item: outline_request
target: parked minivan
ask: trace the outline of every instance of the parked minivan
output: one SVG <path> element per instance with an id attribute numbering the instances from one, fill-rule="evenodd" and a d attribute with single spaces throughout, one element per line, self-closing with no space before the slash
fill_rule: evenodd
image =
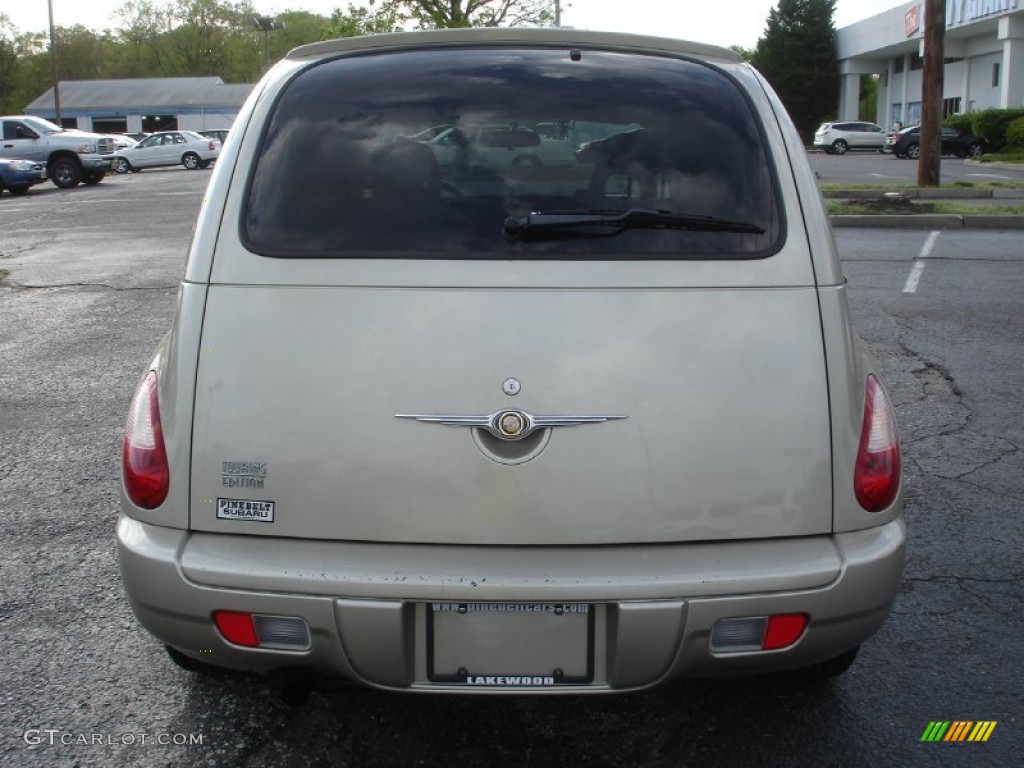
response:
<path id="1" fill-rule="evenodd" d="M 682 41 L 562 29 L 463 29 L 346 38 L 296 48 L 254 88 L 212 173 L 192 241 L 172 327 L 142 372 L 127 420 L 117 538 L 123 583 L 138 621 L 188 670 L 222 667 L 311 679 L 324 676 L 400 691 L 591 693 L 643 689 L 675 678 L 780 672 L 821 679 L 841 673 L 887 618 L 902 581 L 905 537 L 899 446 L 893 408 L 876 366 L 850 325 L 846 289 L 824 205 L 795 129 L 766 80 L 730 50 Z M 519 125 L 531 121 L 583 129 L 571 164 L 509 166 L 482 153 L 443 165 L 421 138 L 434 126 Z"/>

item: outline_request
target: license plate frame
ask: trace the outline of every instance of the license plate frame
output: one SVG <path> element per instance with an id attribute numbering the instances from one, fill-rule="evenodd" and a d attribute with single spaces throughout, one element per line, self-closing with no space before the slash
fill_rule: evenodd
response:
<path id="1" fill-rule="evenodd" d="M 427 678 L 431 683 L 472 687 L 541 688 L 588 685 L 594 682 L 595 656 L 595 605 L 587 603 L 487 602 L 438 601 L 425 604 Z"/>

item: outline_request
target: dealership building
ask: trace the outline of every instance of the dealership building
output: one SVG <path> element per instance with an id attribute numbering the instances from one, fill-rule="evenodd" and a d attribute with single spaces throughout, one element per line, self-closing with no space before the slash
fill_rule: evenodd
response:
<path id="1" fill-rule="evenodd" d="M 254 86 L 250 84 L 226 84 L 218 77 L 172 77 L 81 81 L 63 81 L 59 83 L 60 121 L 63 127 L 104 133 L 149 132 L 165 130 L 198 130 L 230 128 L 234 119 Z M 52 87 L 25 108 L 25 113 L 56 121 L 56 103 Z"/>
<path id="2" fill-rule="evenodd" d="M 943 112 L 945 116 L 991 108 L 1024 107 L 1024 0 L 946 0 L 946 28 L 944 46 Z M 837 51 L 842 82 L 838 114 L 840 120 L 857 120 L 862 75 L 878 75 L 878 104 L 875 122 L 886 127 L 919 124 L 921 111 L 924 19 L 925 2 L 918 0 L 837 30 Z"/>

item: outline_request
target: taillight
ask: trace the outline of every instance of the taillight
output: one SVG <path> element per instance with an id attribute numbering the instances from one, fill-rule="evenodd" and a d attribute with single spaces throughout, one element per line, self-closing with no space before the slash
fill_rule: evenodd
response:
<path id="1" fill-rule="evenodd" d="M 137 506 L 147 509 L 153 509 L 161 505 L 167 496 L 169 485 L 169 467 L 163 439 L 157 392 L 158 388 L 156 372 L 150 371 L 136 391 L 131 404 L 126 426 L 123 448 L 123 474 L 125 490 L 130 500 Z"/>
<path id="2" fill-rule="evenodd" d="M 218 610 L 213 613 L 213 621 L 224 638 L 234 644 L 249 647 L 297 651 L 308 650 L 311 645 L 309 626 L 303 618 L 295 617 L 255 614 L 234 611 Z"/>
<path id="3" fill-rule="evenodd" d="M 711 650 L 716 653 L 734 653 L 769 650 L 778 650 L 794 645 L 801 637 L 808 624 L 809 617 L 806 613 L 721 619 L 713 625 L 710 640 Z"/>
<path id="4" fill-rule="evenodd" d="M 211 141 L 208 144 L 208 149 L 212 151 L 216 148 L 215 142 Z"/>
<path id="5" fill-rule="evenodd" d="M 216 611 L 213 615 L 214 622 L 222 634 L 229 642 L 239 645 L 250 647 L 259 647 L 259 642 L 254 625 L 252 614 L 232 611 Z"/>
<path id="6" fill-rule="evenodd" d="M 861 437 L 854 473 L 854 483 L 856 498 L 863 509 L 870 512 L 879 512 L 890 506 L 895 499 L 899 489 L 901 470 L 901 459 L 899 442 L 893 407 L 880 383 L 873 375 L 869 375 L 867 381 Z"/>
<path id="7" fill-rule="evenodd" d="M 769 650 L 784 648 L 793 644 L 801 637 L 808 623 L 808 616 L 804 614 L 769 615 L 762 645 L 762 649 Z"/>

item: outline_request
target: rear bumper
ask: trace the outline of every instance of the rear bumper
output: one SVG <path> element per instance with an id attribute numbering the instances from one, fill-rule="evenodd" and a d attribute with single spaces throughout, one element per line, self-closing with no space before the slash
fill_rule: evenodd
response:
<path id="1" fill-rule="evenodd" d="M 593 684 L 537 690 L 578 693 L 644 688 L 672 678 L 760 673 L 801 667 L 831 658 L 869 638 L 884 622 L 902 582 L 905 530 L 902 519 L 873 529 L 830 536 L 770 541 L 582 548 L 464 547 L 363 544 L 192 533 L 145 524 L 121 515 L 117 535 L 122 578 L 135 616 L 157 639 L 197 659 L 225 667 L 263 672 L 292 668 L 351 679 L 377 687 L 408 690 L 502 691 L 502 686 L 478 688 L 430 683 L 426 671 L 428 601 L 588 603 L 594 605 Z M 804 612 L 811 617 L 808 629 L 795 645 L 782 650 L 715 655 L 709 648 L 710 628 L 721 618 Z M 210 619 L 217 609 L 303 618 L 309 624 L 312 643 L 307 651 L 242 648 L 223 640 Z"/>

